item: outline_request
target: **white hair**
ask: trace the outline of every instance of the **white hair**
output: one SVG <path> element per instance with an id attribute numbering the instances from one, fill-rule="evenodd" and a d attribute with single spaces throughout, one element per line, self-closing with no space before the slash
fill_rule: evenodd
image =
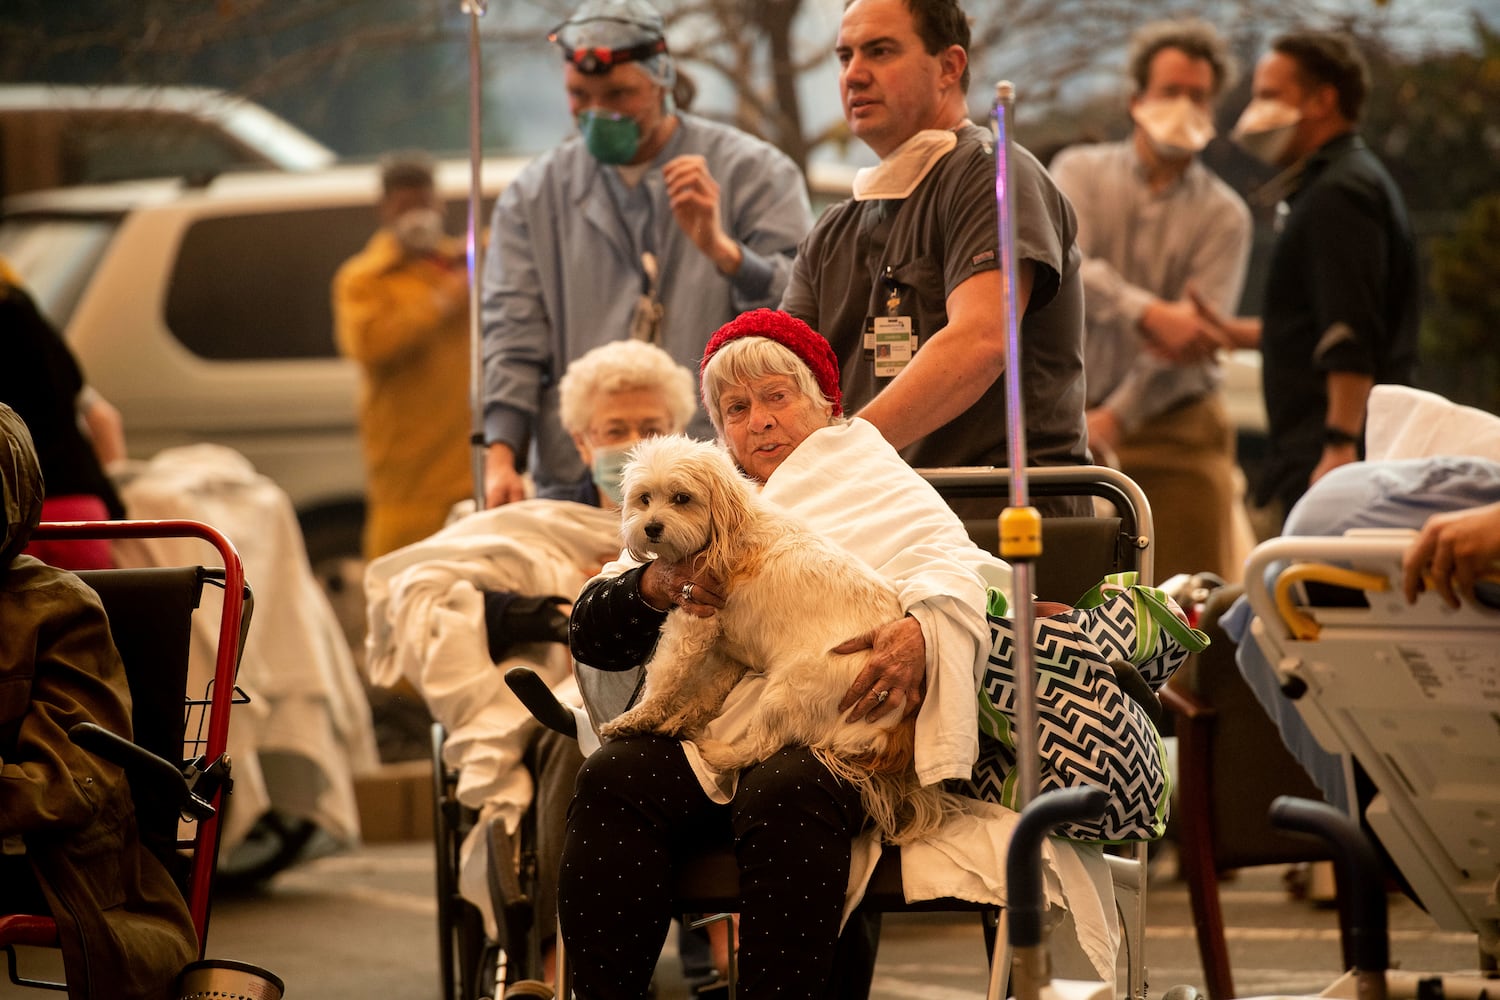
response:
<path id="1" fill-rule="evenodd" d="M 838 422 L 832 416 L 832 405 L 823 392 L 807 363 L 794 352 L 779 342 L 769 338 L 752 334 L 729 341 L 716 351 L 703 370 L 701 384 L 702 400 L 717 434 L 723 438 L 723 429 L 719 403 L 724 387 L 728 385 L 747 385 L 770 376 L 781 376 L 791 378 L 799 391 L 824 411 L 831 423 Z"/>
<path id="2" fill-rule="evenodd" d="M 678 433 L 685 428 L 697 409 L 694 377 L 692 372 L 659 347 L 638 340 L 619 340 L 593 348 L 572 362 L 559 382 L 560 417 L 564 428 L 571 433 L 581 434 L 587 429 L 599 396 L 626 391 L 650 391 L 658 393 L 667 409 L 671 422 L 670 433 Z"/>

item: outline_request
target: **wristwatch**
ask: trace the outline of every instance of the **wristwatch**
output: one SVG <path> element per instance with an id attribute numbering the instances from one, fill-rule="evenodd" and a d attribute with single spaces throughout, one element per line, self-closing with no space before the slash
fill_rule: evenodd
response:
<path id="1" fill-rule="evenodd" d="M 1361 439 L 1361 435 L 1333 426 L 1325 426 L 1323 434 L 1324 445 L 1332 446 L 1357 445 Z"/>

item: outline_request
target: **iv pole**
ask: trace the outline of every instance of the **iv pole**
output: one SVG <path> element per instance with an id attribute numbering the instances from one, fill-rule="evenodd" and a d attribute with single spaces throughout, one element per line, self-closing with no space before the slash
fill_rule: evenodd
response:
<path id="1" fill-rule="evenodd" d="M 1035 799 L 1039 788 L 1038 730 L 1034 651 L 1031 639 L 1034 629 L 1032 563 L 1042 554 L 1041 521 L 1039 511 L 1030 505 L 1021 379 L 1019 319 L 1013 292 L 1017 285 L 1016 259 L 1015 196 L 1010 180 L 1010 138 L 1013 127 L 1015 88 L 1010 81 L 1000 81 L 996 86 L 994 124 L 996 139 L 996 195 L 999 249 L 1002 271 L 1002 303 L 1006 325 L 1005 391 L 1010 479 L 1010 504 L 999 516 L 1000 555 L 1011 565 L 1013 574 L 1014 674 L 1017 684 L 1018 748 L 1032 748 L 1033 753 L 1017 752 L 1020 808 Z"/>
<path id="2" fill-rule="evenodd" d="M 476 509 L 485 509 L 485 452 L 482 396 L 483 374 L 481 311 L 479 281 L 482 270 L 483 248 L 480 243 L 482 182 L 481 96 L 482 92 L 479 35 L 479 19 L 487 12 L 488 0 L 461 0 L 461 10 L 468 16 L 469 110 L 469 131 L 470 179 L 466 236 L 466 254 L 468 274 L 469 299 L 470 359 L 471 465 Z"/>

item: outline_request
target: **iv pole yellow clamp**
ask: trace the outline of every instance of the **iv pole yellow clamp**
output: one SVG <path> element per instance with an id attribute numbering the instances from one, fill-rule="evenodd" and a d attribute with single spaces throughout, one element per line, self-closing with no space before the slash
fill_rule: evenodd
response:
<path id="1" fill-rule="evenodd" d="M 1042 554 L 1041 515 L 1034 506 L 1007 507 L 999 514 L 998 529 L 1000 556 L 1006 560 L 1035 559 Z"/>

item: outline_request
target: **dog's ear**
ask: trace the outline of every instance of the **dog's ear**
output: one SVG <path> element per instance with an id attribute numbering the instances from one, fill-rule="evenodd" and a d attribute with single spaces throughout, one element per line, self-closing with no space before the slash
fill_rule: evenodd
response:
<path id="1" fill-rule="evenodd" d="M 709 487 L 710 541 L 704 552 L 705 569 L 720 579 L 727 581 L 734 575 L 731 560 L 744 553 L 744 540 L 740 535 L 754 517 L 754 500 L 749 481 L 738 471 L 725 453 L 711 446 L 705 452 L 705 460 L 700 465 Z"/>
<path id="2" fill-rule="evenodd" d="M 649 477 L 649 467 L 633 449 L 630 457 L 622 471 L 619 533 L 622 543 L 630 556 L 641 561 L 646 561 L 651 557 L 649 553 L 638 548 L 633 542 L 639 540 L 634 529 L 641 514 L 640 495 Z"/>

